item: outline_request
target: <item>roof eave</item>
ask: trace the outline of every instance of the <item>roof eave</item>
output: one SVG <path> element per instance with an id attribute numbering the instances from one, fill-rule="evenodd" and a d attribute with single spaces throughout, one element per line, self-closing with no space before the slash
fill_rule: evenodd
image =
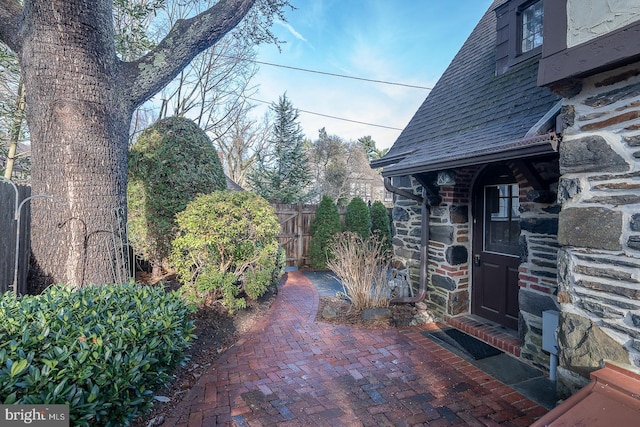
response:
<path id="1" fill-rule="evenodd" d="M 370 168 L 375 169 L 382 168 L 399 162 L 408 156 L 416 151 L 416 149 L 414 149 L 391 155 L 386 155 L 381 158 L 370 161 Z"/>
<path id="2" fill-rule="evenodd" d="M 436 171 L 497 162 L 545 155 L 557 153 L 558 140 L 556 134 L 552 132 L 544 135 L 526 138 L 513 142 L 518 147 L 510 147 L 504 150 L 487 152 L 470 156 L 427 163 L 415 166 L 411 166 L 388 169 L 383 169 L 382 175 L 386 177 L 403 176 Z"/>

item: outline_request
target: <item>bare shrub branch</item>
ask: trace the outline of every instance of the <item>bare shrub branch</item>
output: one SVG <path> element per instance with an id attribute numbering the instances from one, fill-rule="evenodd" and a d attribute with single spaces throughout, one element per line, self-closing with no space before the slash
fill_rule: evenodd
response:
<path id="1" fill-rule="evenodd" d="M 389 292 L 387 284 L 387 273 L 389 269 L 389 263 L 384 248 L 384 240 L 375 236 L 365 240 L 358 234 L 351 232 L 345 232 L 335 236 L 331 244 L 331 250 L 333 257 L 328 261 L 327 265 L 340 279 L 348 297 L 356 310 L 380 307 L 389 307 Z"/>

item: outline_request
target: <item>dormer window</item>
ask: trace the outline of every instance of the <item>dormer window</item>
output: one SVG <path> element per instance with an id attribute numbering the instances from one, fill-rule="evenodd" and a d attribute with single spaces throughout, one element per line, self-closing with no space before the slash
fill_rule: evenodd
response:
<path id="1" fill-rule="evenodd" d="M 520 53 L 526 53 L 542 45 L 543 37 L 543 1 L 537 1 L 523 8 L 520 15 L 521 36 Z"/>
<path id="2" fill-rule="evenodd" d="M 505 73 L 512 67 L 541 53 L 543 41 L 543 0 L 510 0 L 495 9 L 497 19 L 496 76 Z"/>

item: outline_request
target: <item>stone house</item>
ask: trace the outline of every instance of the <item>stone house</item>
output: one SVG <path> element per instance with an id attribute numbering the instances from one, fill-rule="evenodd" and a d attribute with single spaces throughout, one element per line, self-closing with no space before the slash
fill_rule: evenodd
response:
<path id="1" fill-rule="evenodd" d="M 419 289 L 415 299 L 425 298 L 431 309 L 443 320 L 541 368 L 549 369 L 549 353 L 542 349 L 543 312 L 558 312 L 558 389 L 560 396 L 572 393 L 588 382 L 588 374 L 610 361 L 636 372 L 640 364 L 640 145 L 640 4 L 630 0 L 495 0 L 385 157 L 371 163 L 373 167 L 382 167 L 387 188 L 395 194 L 393 212 L 395 258 L 406 265 Z"/>

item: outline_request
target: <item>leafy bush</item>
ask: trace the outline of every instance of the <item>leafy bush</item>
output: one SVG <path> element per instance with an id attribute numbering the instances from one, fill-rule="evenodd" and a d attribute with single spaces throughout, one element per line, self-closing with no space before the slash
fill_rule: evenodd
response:
<path id="1" fill-rule="evenodd" d="M 367 239 L 369 237 L 371 229 L 371 218 L 368 206 L 361 198 L 355 196 L 349 203 L 346 208 L 345 221 L 345 225 L 346 231 L 354 232 L 360 235 L 363 239 Z"/>
<path id="2" fill-rule="evenodd" d="M 178 276 L 182 282 L 185 295 L 191 303 L 199 303 L 207 299 L 215 301 L 220 300 L 231 311 L 245 307 L 246 303 L 242 293 L 253 299 L 262 295 L 273 282 L 279 247 L 277 237 L 280 228 L 278 220 L 272 207 L 260 196 L 247 192 L 218 191 L 211 194 L 199 196 L 187 206 L 185 210 L 177 215 L 176 220 L 180 231 L 173 243 L 172 262 L 176 267 Z"/>
<path id="3" fill-rule="evenodd" d="M 319 205 L 314 218 L 311 223 L 310 231 L 311 237 L 309 252 L 310 263 L 313 268 L 320 269 L 325 269 L 329 255 L 329 244 L 334 235 L 341 232 L 341 227 L 339 214 L 338 210 L 331 197 L 324 195 Z"/>
<path id="4" fill-rule="evenodd" d="M 71 425 L 125 425 L 151 406 L 153 390 L 168 380 L 168 372 L 182 361 L 184 350 L 193 336 L 193 324 L 188 318 L 188 310 L 178 293 L 168 293 L 160 288 L 129 284 L 85 287 L 75 291 L 62 287 L 50 287 L 41 295 L 16 297 L 11 293 L 5 293 L 0 299 L 0 337 L 0 402 L 4 404 L 70 404 Z"/>
<path id="5" fill-rule="evenodd" d="M 389 216 L 387 209 L 381 201 L 375 201 L 372 205 L 370 210 L 371 218 L 371 231 L 372 235 L 377 235 L 382 241 L 383 250 L 390 256 L 390 252 L 392 248 L 392 241 L 391 228 Z"/>
<path id="6" fill-rule="evenodd" d="M 381 240 L 374 236 L 369 239 L 363 239 L 358 233 L 346 232 L 335 236 L 330 246 L 333 257 L 328 263 L 329 268 L 338 276 L 345 290 L 346 295 L 353 304 L 354 309 L 359 310 L 378 307 L 387 307 L 390 301 L 387 283 L 387 274 L 389 270 L 389 263 L 388 258 L 384 256 L 384 251 Z"/>
<path id="7" fill-rule="evenodd" d="M 185 209 L 188 203 L 198 195 L 226 189 L 226 178 L 218 156 L 205 132 L 189 119 L 177 117 L 171 117 L 157 122 L 142 133 L 129 152 L 128 212 L 130 239 L 136 251 L 152 264 L 156 275 L 160 273 L 160 267 L 171 252 L 171 243 L 175 236 L 175 215 Z"/>

